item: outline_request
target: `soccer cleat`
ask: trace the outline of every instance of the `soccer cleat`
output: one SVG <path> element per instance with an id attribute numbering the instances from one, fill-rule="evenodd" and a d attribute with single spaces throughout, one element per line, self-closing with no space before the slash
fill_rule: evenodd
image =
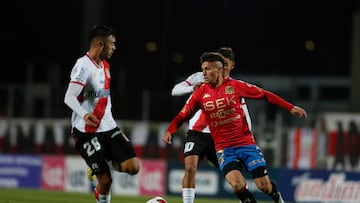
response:
<path id="1" fill-rule="evenodd" d="M 96 178 L 96 177 L 93 173 L 92 169 L 89 167 L 87 169 L 87 174 L 89 182 L 90 181 L 94 181 Z"/>
<path id="2" fill-rule="evenodd" d="M 275 203 L 285 203 L 285 202 L 282 197 L 280 192 L 278 192 L 279 198 L 279 200 Z"/>

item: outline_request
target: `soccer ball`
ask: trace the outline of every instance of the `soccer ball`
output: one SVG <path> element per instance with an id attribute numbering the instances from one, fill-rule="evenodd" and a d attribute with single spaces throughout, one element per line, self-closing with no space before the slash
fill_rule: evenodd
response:
<path id="1" fill-rule="evenodd" d="M 167 201 L 163 198 L 159 196 L 155 196 L 157 197 L 154 197 L 148 200 L 146 203 L 167 203 Z"/>

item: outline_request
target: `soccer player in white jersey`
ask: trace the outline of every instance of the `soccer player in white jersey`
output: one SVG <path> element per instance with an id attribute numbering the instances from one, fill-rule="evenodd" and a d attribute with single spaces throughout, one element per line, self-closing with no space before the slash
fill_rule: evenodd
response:
<path id="1" fill-rule="evenodd" d="M 193 203 L 195 198 L 195 179 L 198 163 L 206 156 L 207 160 L 217 167 L 219 167 L 214 144 L 208 125 L 201 110 L 198 110 L 195 114 L 189 121 L 189 126 L 184 144 L 184 163 L 185 171 L 182 182 L 182 191 L 183 203 Z M 179 96 L 191 93 L 201 85 L 204 81 L 204 77 L 202 72 L 196 72 L 191 75 L 185 80 L 178 83 L 172 88 L 172 96 Z M 226 65 L 224 66 L 225 77 L 229 77 L 231 71 L 235 65 L 235 55 L 230 47 L 222 47 L 217 51 L 224 56 Z M 251 130 L 251 121 L 247 107 L 244 98 L 241 101 L 241 106 L 244 111 L 249 128 Z M 169 138 L 162 138 L 166 140 Z"/>
<path id="2" fill-rule="evenodd" d="M 94 194 L 97 203 L 110 203 L 111 196 L 110 195 L 112 180 L 108 162 L 111 162 L 114 169 L 120 172 L 125 172 L 132 175 L 137 174 L 140 168 L 139 158 L 137 158 L 132 144 L 122 131 L 118 128 L 115 120 L 112 114 L 111 107 L 110 84 L 110 66 L 108 62 L 116 48 L 115 44 L 116 42 L 115 29 L 104 25 L 100 25 L 92 28 L 89 33 L 88 38 L 90 45 L 89 49 L 86 54 L 78 59 L 72 69 L 70 76 L 70 81 L 64 97 L 64 103 L 73 111 L 71 119 L 72 127 L 71 132 L 74 138 L 76 149 L 96 176 L 98 184 L 94 190 Z"/>

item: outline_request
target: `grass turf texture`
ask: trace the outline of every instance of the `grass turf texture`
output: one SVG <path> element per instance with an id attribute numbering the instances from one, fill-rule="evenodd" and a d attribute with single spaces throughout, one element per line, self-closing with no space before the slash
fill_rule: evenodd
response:
<path id="1" fill-rule="evenodd" d="M 42 190 L 32 189 L 8 189 L 0 188 L 0 203 L 94 203 L 95 201 L 92 193 L 88 193 L 67 192 L 59 191 Z M 128 196 L 112 195 L 111 203 L 144 203 L 152 197 L 148 196 Z M 238 200 L 234 199 L 203 198 L 197 197 L 195 200 L 196 203 L 238 203 Z M 163 196 L 169 203 L 182 203 L 182 198 L 179 194 L 179 196 Z M 269 201 L 258 201 L 258 203 L 272 203 Z"/>

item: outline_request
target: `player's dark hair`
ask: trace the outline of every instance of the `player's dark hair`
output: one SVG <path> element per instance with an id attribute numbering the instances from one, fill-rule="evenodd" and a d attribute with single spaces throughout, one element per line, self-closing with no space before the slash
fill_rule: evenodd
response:
<path id="1" fill-rule="evenodd" d="M 116 33 L 114 28 L 104 25 L 95 25 L 90 31 L 88 35 L 88 40 L 89 42 L 96 37 L 106 37 L 112 35 L 114 35 L 114 37 Z"/>
<path id="2" fill-rule="evenodd" d="M 219 48 L 217 52 L 224 56 L 226 58 L 230 59 L 231 61 L 235 61 L 235 55 L 231 47 L 223 47 Z"/>
<path id="3" fill-rule="evenodd" d="M 207 62 L 214 62 L 218 61 L 222 63 L 224 66 L 224 59 L 222 55 L 216 52 L 205 52 L 201 54 L 200 59 L 200 63 L 202 63 L 206 61 Z"/>

